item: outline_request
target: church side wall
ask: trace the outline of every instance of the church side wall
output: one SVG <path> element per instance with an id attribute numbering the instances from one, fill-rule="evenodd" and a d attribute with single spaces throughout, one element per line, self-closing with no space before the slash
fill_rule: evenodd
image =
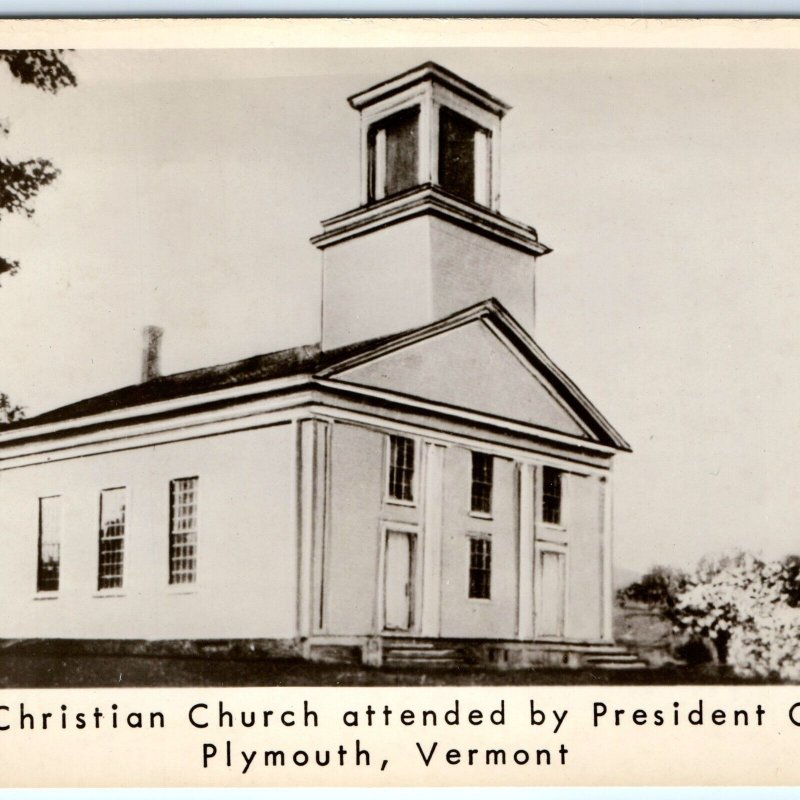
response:
<path id="1" fill-rule="evenodd" d="M 569 638 L 595 640 L 602 637 L 603 602 L 602 592 L 603 500 L 602 493 L 605 485 L 595 476 L 582 476 L 569 473 L 566 477 L 567 483 L 565 503 L 568 514 L 566 538 L 569 554 L 568 626 L 566 632 Z"/>
<path id="2" fill-rule="evenodd" d="M 408 506 L 387 502 L 385 494 L 387 446 L 387 435 L 376 430 L 337 422 L 332 425 L 330 464 L 330 513 L 325 547 L 323 589 L 324 619 L 323 633 L 339 635 L 370 635 L 381 631 L 383 627 L 381 584 L 384 534 L 387 527 L 406 527 L 422 535 L 422 482 L 417 482 L 417 502 Z"/>
<path id="3" fill-rule="evenodd" d="M 330 515 L 324 553 L 323 599 L 323 633 L 364 635 L 372 633 L 376 626 L 376 599 L 380 533 L 379 523 L 383 485 L 384 465 L 383 436 L 371 430 L 338 423 L 332 426 L 330 465 Z"/>
<path id="4" fill-rule="evenodd" d="M 296 511 L 293 504 L 294 436 L 290 424 L 0 471 L 0 530 L 5 554 L 0 563 L 0 638 L 54 638 L 137 639 L 292 638 L 296 629 Z M 197 476 L 198 557 L 196 585 L 169 586 L 168 551 L 171 479 Z M 98 592 L 98 533 L 101 490 L 125 486 L 127 495 L 124 547 L 123 589 Z M 60 589 L 56 595 L 37 591 L 38 498 L 60 494 L 62 504 Z"/>

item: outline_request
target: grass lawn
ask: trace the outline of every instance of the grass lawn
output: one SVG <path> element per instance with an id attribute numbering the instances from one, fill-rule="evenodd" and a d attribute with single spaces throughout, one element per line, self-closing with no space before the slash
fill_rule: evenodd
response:
<path id="1" fill-rule="evenodd" d="M 286 686 L 373 686 L 542 685 L 652 685 L 675 684 L 755 683 L 710 668 L 666 667 L 655 669 L 613 670 L 574 670 L 559 668 L 546 668 L 506 671 L 471 668 L 433 670 L 411 669 L 376 669 L 356 666 L 313 663 L 301 660 L 258 658 L 228 659 L 216 657 L 168 657 L 121 655 L 83 655 L 0 651 L 0 688 L 103 687 Z"/>

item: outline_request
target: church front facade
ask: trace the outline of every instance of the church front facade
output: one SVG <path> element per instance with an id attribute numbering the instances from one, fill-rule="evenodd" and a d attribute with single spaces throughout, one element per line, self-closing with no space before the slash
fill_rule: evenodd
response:
<path id="1" fill-rule="evenodd" d="M 323 252 L 322 342 L 175 375 L 146 373 L 142 382 L 14 424 L 0 434 L 0 522 L 6 557 L 0 562 L 1 638 L 245 643 L 256 651 L 373 664 L 492 662 L 499 665 L 576 664 L 614 652 L 612 624 L 612 461 L 626 442 L 534 341 L 533 334 L 535 260 L 548 252 L 533 230 L 498 213 L 499 127 L 506 104 L 435 64 L 427 64 L 349 98 L 361 115 L 363 194 L 358 208 L 327 221 L 313 242 Z"/>

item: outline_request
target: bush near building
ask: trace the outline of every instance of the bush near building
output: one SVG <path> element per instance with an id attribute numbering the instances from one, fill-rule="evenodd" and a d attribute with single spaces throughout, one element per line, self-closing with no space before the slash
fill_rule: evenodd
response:
<path id="1" fill-rule="evenodd" d="M 618 592 L 618 598 L 626 609 L 643 605 L 662 627 L 668 623 L 672 628 L 672 636 L 662 634 L 662 645 L 671 647 L 676 655 L 691 663 L 702 661 L 710 653 L 717 664 L 727 666 L 739 677 L 800 681 L 800 556 L 790 556 L 780 561 L 766 561 L 750 553 L 738 552 L 703 558 L 690 574 L 664 567 L 655 567 L 638 581 Z"/>

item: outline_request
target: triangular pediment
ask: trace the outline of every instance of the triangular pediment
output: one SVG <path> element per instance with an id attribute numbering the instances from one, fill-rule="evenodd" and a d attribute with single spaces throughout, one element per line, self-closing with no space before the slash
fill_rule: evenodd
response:
<path id="1" fill-rule="evenodd" d="M 526 336 L 502 307 L 492 301 L 436 324 L 382 342 L 325 370 L 326 378 L 503 419 L 574 437 L 625 448 L 626 444 L 569 381 Z"/>

